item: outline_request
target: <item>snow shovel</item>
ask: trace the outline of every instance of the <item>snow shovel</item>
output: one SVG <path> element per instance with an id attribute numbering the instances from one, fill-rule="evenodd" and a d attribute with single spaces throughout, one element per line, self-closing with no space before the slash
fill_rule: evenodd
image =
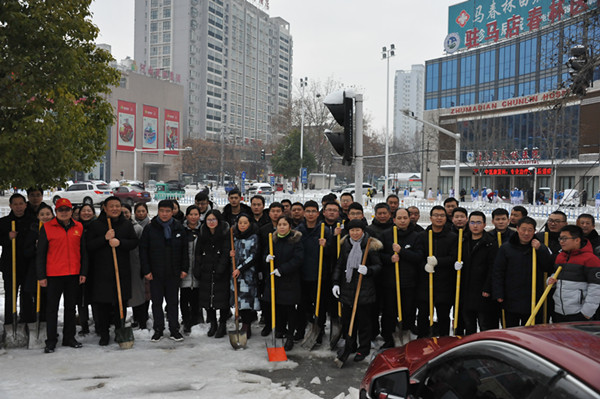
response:
<path id="1" fill-rule="evenodd" d="M 27 332 L 25 328 L 21 329 L 18 327 L 17 308 L 16 304 L 17 296 L 16 271 L 16 238 L 11 239 L 12 247 L 12 308 L 13 312 L 12 317 L 12 333 L 7 332 L 5 328 L 3 335 L 3 340 L 6 348 L 26 347 L 28 342 Z M 16 232 L 15 220 L 11 221 L 11 231 Z"/>
<path id="2" fill-rule="evenodd" d="M 36 322 L 28 324 L 29 339 L 28 344 L 28 349 L 39 349 L 45 347 L 45 342 L 47 337 L 45 323 L 40 322 L 41 287 L 38 281 L 37 283 L 36 308 Z"/>
<path id="3" fill-rule="evenodd" d="M 271 313 L 272 311 L 271 323 L 273 339 L 273 344 L 270 348 L 267 341 L 266 343 L 268 355 L 269 362 L 288 361 L 287 356 L 283 347 L 276 347 L 276 322 L 275 299 L 275 285 L 274 266 L 274 262 L 271 258 L 270 262 L 270 266 L 271 298 Z M 272 232 L 269 235 L 269 252 L 272 257 L 273 255 L 273 245 Z"/>
<path id="4" fill-rule="evenodd" d="M 461 270 L 457 270 L 456 286 L 456 290 L 454 310 L 453 331 L 456 337 L 456 331 L 458 326 L 459 312 L 460 287 L 461 277 Z M 463 232 L 463 228 L 459 229 L 458 246 L 458 251 L 457 262 L 462 262 L 462 250 Z"/>
<path id="5" fill-rule="evenodd" d="M 533 310 L 531 315 L 528 320 L 525 326 L 531 326 L 535 324 L 535 318 L 540 309 L 545 302 L 548 295 L 554 284 L 552 284 L 547 286 L 542 295 L 540 299 Z M 562 266 L 559 266 L 552 277 L 555 281 L 562 270 Z"/>
<path id="6" fill-rule="evenodd" d="M 433 290 L 433 273 L 429 273 L 429 316 L 430 336 L 433 336 L 434 314 Z M 429 256 L 433 256 L 433 230 L 429 230 L 428 237 L 428 250 Z"/>
<path id="7" fill-rule="evenodd" d="M 543 324 L 546 324 L 548 320 L 548 303 L 546 300 L 543 305 Z M 544 232 L 544 244 L 547 248 L 549 245 L 549 232 Z M 545 285 L 548 278 L 548 273 L 544 271 L 543 278 L 543 279 Z"/>
<path id="8" fill-rule="evenodd" d="M 362 283 L 363 275 L 359 273 L 358 281 L 355 294 L 352 311 L 348 333 L 348 334 L 343 351 L 334 361 L 338 368 L 342 368 L 344 364 L 348 358 L 352 350 L 351 340 L 354 324 L 357 306 L 361 287 Z M 369 236 L 366 246 L 365 251 L 363 255 L 362 264 L 366 264 L 367 256 L 369 251 L 370 243 L 372 238 Z"/>
<path id="9" fill-rule="evenodd" d="M 537 302 L 536 299 L 536 289 L 537 289 L 536 285 L 537 281 L 536 282 L 537 270 L 537 253 L 536 249 L 532 247 L 532 277 L 531 300 L 531 311 L 533 315 L 534 311 Z M 531 325 L 535 325 L 535 320 L 533 320 L 531 324 Z"/>
<path id="10" fill-rule="evenodd" d="M 506 327 L 506 323 L 505 310 L 502 306 L 501 313 L 501 320 L 502 328 L 505 329 Z M 498 230 L 497 235 L 498 247 L 499 249 L 502 245 L 502 239 L 501 234 Z"/>
<path id="11" fill-rule="evenodd" d="M 247 332 L 240 332 L 239 325 L 239 318 L 238 295 L 238 283 L 237 279 L 233 279 L 232 281 L 234 289 L 235 322 L 235 331 L 228 331 L 228 334 L 230 343 L 235 350 L 246 347 L 247 341 Z M 234 246 L 233 227 L 230 230 L 231 249 L 234 250 Z M 236 265 L 235 256 L 232 256 L 232 266 L 234 272 L 236 269 Z"/>
<path id="12" fill-rule="evenodd" d="M 120 326 L 118 327 L 115 326 L 115 339 L 121 349 L 132 349 L 134 342 L 134 338 L 133 331 L 131 327 L 126 327 L 124 317 L 121 289 L 117 256 L 115 247 L 111 247 L 112 251 L 113 258 L 115 271 L 117 290 L 119 307 L 120 317 Z M 112 229 L 111 220 L 108 216 L 107 218 L 108 224 L 109 229 Z"/>
<path id="13" fill-rule="evenodd" d="M 321 328 L 318 323 L 320 303 L 322 280 L 323 252 L 323 246 L 319 246 L 319 265 L 318 272 L 317 293 L 316 297 L 314 319 L 310 327 L 310 331 L 302 342 L 301 346 L 308 350 L 312 350 L 316 344 L 317 339 L 321 333 Z M 323 239 L 324 237 L 325 224 L 321 223 L 320 239 Z"/>
<path id="14" fill-rule="evenodd" d="M 331 315 L 330 320 L 330 349 L 333 350 L 335 349 L 341 337 L 342 333 L 342 329 L 340 319 L 341 321 L 341 302 L 337 302 L 338 313 L 338 317 L 336 318 Z M 341 234 L 338 234 L 337 239 L 337 258 L 339 258 L 341 247 L 340 242 Z M 340 228 L 340 223 L 337 223 L 337 228 Z"/>
<path id="15" fill-rule="evenodd" d="M 399 266 L 399 262 L 395 262 L 396 293 L 398 318 L 395 330 L 392 334 L 395 346 L 398 347 L 403 345 L 403 326 L 402 315 L 401 296 L 400 279 Z M 393 232 L 394 244 L 398 244 L 397 233 L 397 226 L 393 226 Z M 396 251 L 395 253 L 397 256 L 398 254 Z"/>

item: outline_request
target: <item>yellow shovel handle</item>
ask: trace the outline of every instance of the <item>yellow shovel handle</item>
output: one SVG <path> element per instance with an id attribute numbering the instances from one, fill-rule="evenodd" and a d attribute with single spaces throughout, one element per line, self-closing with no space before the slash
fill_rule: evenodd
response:
<path id="1" fill-rule="evenodd" d="M 274 272 L 274 262 L 271 258 L 270 263 L 270 271 L 271 293 L 271 306 L 272 318 L 271 322 L 273 332 L 275 329 L 276 324 L 275 313 L 275 280 L 273 272 Z M 272 233 L 269 233 L 269 252 L 272 257 L 274 253 L 273 250 L 273 237 Z"/>
<path id="2" fill-rule="evenodd" d="M 540 299 L 534 308 L 531 315 L 528 320 L 525 326 L 530 326 L 535 324 L 535 318 L 539 310 L 544 302 L 545 302 L 548 295 L 550 291 L 554 284 L 552 284 L 547 286 L 542 295 Z M 562 270 L 562 266 L 559 266 L 556 271 L 552 277 L 555 281 Z"/>

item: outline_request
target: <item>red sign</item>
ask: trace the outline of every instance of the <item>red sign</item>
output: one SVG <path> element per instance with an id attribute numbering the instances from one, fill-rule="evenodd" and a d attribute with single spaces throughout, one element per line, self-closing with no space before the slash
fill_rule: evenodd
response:
<path id="1" fill-rule="evenodd" d="M 136 103 L 118 100 L 117 113 L 117 150 L 132 151 L 134 150 L 136 141 L 135 132 Z"/>
<path id="2" fill-rule="evenodd" d="M 180 145 L 179 122 L 179 112 L 166 109 L 165 112 L 165 125 L 164 148 L 171 151 L 165 151 L 165 154 L 178 155 L 179 153 L 178 149 Z"/>
<path id="3" fill-rule="evenodd" d="M 478 175 L 480 174 L 486 176 L 518 176 L 533 175 L 533 171 L 530 171 L 529 168 L 487 168 L 485 169 L 473 169 L 473 174 Z M 546 176 L 552 174 L 552 168 L 548 167 L 536 167 L 537 175 Z"/>
<path id="4" fill-rule="evenodd" d="M 143 143 L 142 148 L 146 150 L 158 148 L 158 108 L 153 106 L 143 105 Z"/>

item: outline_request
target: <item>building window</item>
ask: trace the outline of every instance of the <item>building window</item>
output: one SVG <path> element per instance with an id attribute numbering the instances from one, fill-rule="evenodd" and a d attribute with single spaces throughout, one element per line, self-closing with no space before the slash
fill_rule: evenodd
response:
<path id="1" fill-rule="evenodd" d="M 437 97 L 435 98 L 427 99 L 425 102 L 425 108 L 426 110 L 437 109 L 438 107 L 438 99 Z"/>
<path id="2" fill-rule="evenodd" d="M 507 99 L 514 97 L 514 85 L 507 85 L 498 88 L 498 100 L 502 100 Z"/>
<path id="3" fill-rule="evenodd" d="M 163 30 L 170 30 L 171 28 L 171 21 L 163 21 Z"/>
<path id="4" fill-rule="evenodd" d="M 152 32 L 156 32 L 158 28 L 156 22 L 152 22 L 151 25 L 150 31 Z"/>
<path id="5" fill-rule="evenodd" d="M 544 70 L 553 68 L 557 66 L 559 61 L 559 31 L 554 31 L 547 34 L 541 36 L 540 53 L 540 70 Z"/>
<path id="6" fill-rule="evenodd" d="M 573 176 L 559 176 L 558 179 L 558 188 L 561 192 L 562 191 L 566 189 L 570 189 L 574 188 L 575 181 L 575 177 Z"/>
<path id="7" fill-rule="evenodd" d="M 442 62 L 442 79 L 441 81 L 442 85 L 441 89 L 443 90 L 452 89 L 456 88 L 457 82 L 457 60 L 451 60 Z"/>
<path id="8" fill-rule="evenodd" d="M 464 87 L 474 85 L 476 82 L 476 55 L 465 57 L 461 59 L 461 70 L 460 83 L 461 87 Z"/>
<path id="9" fill-rule="evenodd" d="M 536 71 L 537 59 L 537 37 L 520 43 L 519 71 L 520 75 L 528 74 Z"/>
<path id="10" fill-rule="evenodd" d="M 154 46 L 152 46 L 150 50 L 150 55 L 153 56 L 157 56 L 158 54 L 158 47 Z"/>
<path id="11" fill-rule="evenodd" d="M 170 18 L 171 14 L 171 9 L 169 8 L 163 8 L 163 18 Z"/>
<path id="12" fill-rule="evenodd" d="M 439 177 L 439 181 L 438 188 L 441 190 L 442 194 L 448 194 L 451 188 L 453 188 L 453 176 L 449 176 L 445 177 Z"/>
<path id="13" fill-rule="evenodd" d="M 479 93 L 479 98 L 478 102 L 490 102 L 495 100 L 494 91 L 494 89 L 487 89 L 485 90 L 480 90 Z"/>
<path id="14" fill-rule="evenodd" d="M 162 48 L 162 54 L 165 55 L 171 54 L 170 53 L 170 45 L 164 45 Z"/>
<path id="15" fill-rule="evenodd" d="M 517 95 L 518 96 L 525 96 L 536 93 L 535 87 L 535 83 L 537 83 L 533 80 L 531 81 L 525 82 L 519 84 L 519 89 Z"/>
<path id="16" fill-rule="evenodd" d="M 516 48 L 515 44 L 506 46 L 499 49 L 499 79 L 503 79 L 508 78 L 515 76 L 516 64 Z"/>
<path id="17" fill-rule="evenodd" d="M 151 10 L 151 20 L 155 20 L 158 19 L 158 10 Z"/>
<path id="18" fill-rule="evenodd" d="M 158 34 L 151 34 L 151 39 L 150 43 L 153 44 L 159 43 L 158 42 Z"/>
<path id="19" fill-rule="evenodd" d="M 460 94 L 459 99 L 460 97 L 459 105 L 463 106 L 466 105 L 470 105 L 475 103 L 475 92 L 468 92 L 470 93 L 466 93 Z"/>
<path id="20" fill-rule="evenodd" d="M 169 67 L 170 65 L 170 57 L 164 57 L 162 60 L 162 66 L 165 67 Z"/>
<path id="21" fill-rule="evenodd" d="M 447 108 L 454 107 L 456 104 L 456 96 L 446 96 L 441 98 L 441 108 Z"/>
<path id="22" fill-rule="evenodd" d="M 428 93 L 438 91 L 439 77 L 439 64 L 437 63 L 427 65 L 426 82 L 426 92 Z"/>

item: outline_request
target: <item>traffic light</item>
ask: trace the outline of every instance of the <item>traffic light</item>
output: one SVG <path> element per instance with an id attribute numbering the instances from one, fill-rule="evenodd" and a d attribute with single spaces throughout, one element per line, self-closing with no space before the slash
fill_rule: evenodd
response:
<path id="1" fill-rule="evenodd" d="M 124 170 L 121 170 L 120 173 L 121 178 L 125 177 L 124 176 Z"/>
<path id="2" fill-rule="evenodd" d="M 582 45 L 576 45 L 570 48 L 570 57 L 566 64 L 569 68 L 569 72 L 572 81 L 571 86 L 571 90 L 574 94 L 582 96 L 586 94 L 586 89 L 591 86 L 593 79 L 593 64 L 592 64 L 589 56 L 587 47 Z"/>
<path id="3" fill-rule="evenodd" d="M 265 160 L 266 158 L 265 149 L 261 149 L 261 160 Z"/>
<path id="4" fill-rule="evenodd" d="M 333 132 L 327 131 L 325 134 L 337 153 L 342 157 L 342 165 L 351 165 L 353 157 L 354 148 L 353 143 L 354 139 L 353 134 L 354 130 L 353 115 L 354 101 L 352 97 L 347 95 L 346 91 L 339 91 L 330 94 L 325 98 L 324 103 L 327 107 L 338 124 L 343 126 L 343 132 Z"/>

